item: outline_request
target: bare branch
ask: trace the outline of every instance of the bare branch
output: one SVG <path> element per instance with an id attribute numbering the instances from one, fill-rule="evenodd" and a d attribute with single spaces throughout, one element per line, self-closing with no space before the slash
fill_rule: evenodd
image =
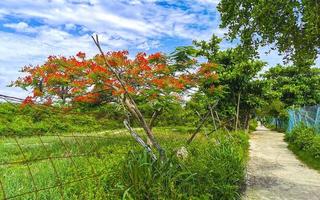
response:
<path id="1" fill-rule="evenodd" d="M 130 133 L 140 145 L 144 147 L 149 154 L 150 154 L 153 161 L 157 160 L 157 158 L 154 153 L 153 155 L 152 149 L 143 141 L 143 140 L 132 128 L 127 120 L 123 120 L 125 121 L 123 122 L 125 127 L 127 128 Z"/>

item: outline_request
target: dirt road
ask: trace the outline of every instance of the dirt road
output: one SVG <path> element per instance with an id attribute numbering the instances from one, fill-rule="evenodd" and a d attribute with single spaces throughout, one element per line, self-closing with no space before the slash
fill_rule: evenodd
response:
<path id="1" fill-rule="evenodd" d="M 284 136 L 283 134 L 269 130 L 263 127 L 259 127 L 256 131 L 251 134 L 250 145 L 250 159 L 247 174 L 247 189 L 243 199 L 252 200 L 320 200 L 320 173 L 314 170 L 309 168 L 295 157 L 295 156 L 291 151 L 287 149 L 287 143 L 283 141 Z"/>

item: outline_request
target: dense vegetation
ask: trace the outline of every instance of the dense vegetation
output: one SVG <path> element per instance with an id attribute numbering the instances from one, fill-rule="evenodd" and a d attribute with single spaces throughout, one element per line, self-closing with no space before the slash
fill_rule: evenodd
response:
<path id="1" fill-rule="evenodd" d="M 218 6 L 222 21 L 221 27 L 228 28 L 228 39 L 241 39 L 238 47 L 223 49 L 219 47 L 222 39 L 214 35 L 207 41 L 195 41 L 189 46 L 177 47 L 174 52 L 167 55 L 159 52 L 148 55 L 142 52 L 130 57 L 129 51 L 117 51 L 103 52 L 98 36 L 92 37 L 99 53 L 91 58 L 82 52 L 70 57 L 58 56 L 49 56 L 43 64 L 22 67 L 23 75 L 10 85 L 31 91 L 31 95 L 22 100 L 14 97 L 15 103 L 0 103 L 0 192 L 0 198 L 16 197 L 26 199 L 129 199 L 240 199 L 244 183 L 246 163 L 248 159 L 248 132 L 255 130 L 259 120 L 279 130 L 285 131 L 288 117 L 288 109 L 320 104 L 320 70 L 312 65 L 319 52 L 319 20 L 317 16 L 319 5 L 309 1 L 298 1 L 278 0 L 270 2 L 241 0 L 222 0 Z M 320 135 L 313 129 L 302 124 L 286 135 L 289 146 L 301 159 L 320 170 Z M 291 66 L 272 66 L 264 71 L 267 64 L 257 58 L 258 45 L 275 45 L 279 52 L 286 54 L 285 61 L 293 61 Z"/>
<path id="2" fill-rule="evenodd" d="M 151 160 L 149 155 L 133 140 L 125 129 L 108 131 L 86 135 L 76 134 L 69 138 L 67 134 L 61 135 L 62 141 L 56 136 L 42 136 L 41 139 L 46 147 L 40 146 L 39 136 L 18 138 L 28 160 L 35 160 L 29 163 L 35 179 L 35 187 L 27 174 L 28 172 L 28 162 L 6 164 L 7 167 L 0 168 L 7 197 L 31 191 L 37 188 L 46 188 L 56 185 L 59 180 L 64 184 L 63 189 L 57 187 L 37 193 L 40 199 L 61 199 L 61 190 L 65 199 L 122 199 L 152 199 L 156 197 L 162 199 L 185 199 L 194 198 L 227 199 L 238 199 L 243 185 L 248 146 L 248 135 L 243 132 L 233 132 L 229 133 L 221 131 L 206 137 L 202 134 L 188 148 L 189 154 L 187 158 L 178 158 L 174 154 L 168 155 L 167 159 L 161 162 Z M 176 130 L 169 128 L 155 128 L 155 133 L 167 152 L 175 152 L 180 146 L 184 145 L 189 135 L 184 129 Z M 20 151 L 13 138 L 9 137 L 1 140 L 1 163 L 5 163 L 18 160 L 21 155 Z M 49 151 L 52 158 L 70 155 L 87 155 L 53 160 L 58 175 L 53 169 L 51 163 L 46 159 Z M 35 192 L 24 196 L 24 199 L 35 198 Z M 85 180 L 67 184 L 81 178 Z M 136 130 L 141 133 L 141 129 Z"/>
<path id="3" fill-rule="evenodd" d="M 286 134 L 286 140 L 289 144 L 289 148 L 303 161 L 310 166 L 316 169 L 320 170 L 320 134 L 316 132 L 316 130 L 303 124 L 299 124 L 301 125 L 295 127 L 292 131 L 291 133 Z"/>
<path id="4" fill-rule="evenodd" d="M 26 107 L 22 109 L 19 105 L 7 103 L 0 103 L 0 135 L 15 136 L 27 136 L 49 134 L 59 133 L 84 132 L 90 132 L 93 130 L 97 131 L 110 130 L 117 128 L 121 128 L 123 125 L 119 120 L 120 112 L 118 112 L 114 106 L 105 106 L 97 108 L 92 108 L 85 111 L 74 111 L 70 112 L 42 106 L 34 107 Z"/>
<path id="5" fill-rule="evenodd" d="M 256 54 L 259 45 L 265 46 L 270 45 L 286 56 L 286 60 L 292 60 L 296 64 L 300 66 L 314 61 L 318 57 L 320 46 L 320 40 L 319 36 L 320 30 L 320 20 L 319 16 L 320 6 L 319 2 L 311 0 L 306 0 L 302 1 L 296 0 L 255 1 L 245 0 L 222 0 L 219 4 L 218 9 L 221 15 L 221 27 L 228 28 L 228 36 L 231 40 L 240 38 L 242 47 L 250 54 Z"/>
<path id="6" fill-rule="evenodd" d="M 129 188 L 126 194 L 134 199 L 155 199 L 159 198 L 170 199 L 188 199 L 192 198 L 209 199 L 236 199 L 240 197 L 240 190 L 244 183 L 244 171 L 247 158 L 248 140 L 247 135 L 243 132 L 235 132 L 228 134 L 222 131 L 214 134 L 209 140 L 196 143 L 188 148 L 190 154 L 188 158 L 184 159 L 179 159 L 174 155 L 169 156 L 163 163 L 159 163 L 159 161 L 153 162 L 148 154 L 132 152 L 129 155 L 119 176 L 125 187 Z"/>

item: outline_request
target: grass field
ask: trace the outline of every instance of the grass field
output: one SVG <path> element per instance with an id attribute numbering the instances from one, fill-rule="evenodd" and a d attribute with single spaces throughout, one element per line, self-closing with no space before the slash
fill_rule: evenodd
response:
<path id="1" fill-rule="evenodd" d="M 1 138 L 0 147 L 0 176 L 1 183 L 0 198 L 27 199 L 63 199 L 95 199 L 117 199 L 121 198 L 119 191 L 125 191 L 124 185 L 119 182 L 119 185 L 109 185 L 116 183 L 117 174 L 121 169 L 121 165 L 127 156 L 129 150 L 142 150 L 125 130 L 115 130 L 96 133 L 84 134 L 55 135 L 37 136 L 16 138 L 12 137 L 5 137 Z M 183 129 L 162 128 L 160 129 L 155 129 L 155 133 L 167 151 L 167 153 L 185 144 L 189 134 L 183 133 Z M 203 134 L 199 134 L 194 143 L 189 148 L 192 152 L 192 147 L 196 147 L 203 150 L 210 139 L 206 138 Z M 194 158 L 201 160 L 201 156 L 194 157 L 192 163 L 200 164 Z M 235 185 L 234 191 L 238 192 L 240 187 L 239 185 Z M 236 183 L 240 184 L 241 180 Z"/>

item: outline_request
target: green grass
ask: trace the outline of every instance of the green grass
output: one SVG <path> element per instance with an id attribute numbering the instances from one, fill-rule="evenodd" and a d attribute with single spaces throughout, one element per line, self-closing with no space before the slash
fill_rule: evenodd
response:
<path id="1" fill-rule="evenodd" d="M 134 195 L 130 189 L 132 185 L 128 184 L 127 179 L 121 179 L 124 167 L 128 160 L 129 149 L 139 153 L 142 149 L 124 129 L 117 130 L 91 133 L 87 136 L 82 134 L 57 136 L 53 135 L 22 137 L 2 137 L 0 141 L 0 178 L 4 193 L 0 186 L 0 199 L 12 197 L 16 199 L 61 199 L 62 195 L 64 199 L 121 199 L 123 195 L 129 198 L 128 194 Z M 221 132 L 212 134 L 211 138 L 206 138 L 203 134 L 199 134 L 193 144 L 189 146 L 190 156 L 183 164 L 189 168 L 187 170 L 197 175 L 184 183 L 193 189 L 188 191 L 193 197 L 187 198 L 186 196 L 177 194 L 178 199 L 189 199 L 194 197 L 213 199 L 218 195 L 222 199 L 234 199 L 240 197 L 240 189 L 244 179 L 245 161 L 247 157 L 248 139 L 244 134 L 236 134 L 230 135 Z M 156 128 L 154 132 L 167 152 L 172 152 L 179 147 L 183 146 L 189 136 L 187 128 Z M 155 191 L 160 195 L 169 189 L 156 187 Z M 176 192 L 182 192 L 180 185 L 176 185 Z M 27 193 L 39 189 L 38 193 Z M 152 181 L 157 182 L 158 178 Z"/>
<path id="2" fill-rule="evenodd" d="M 64 183 L 77 181 L 76 180 L 85 179 L 85 181 L 78 181 L 72 184 L 67 184 L 62 188 L 64 199 L 74 199 L 75 197 L 85 199 L 102 199 L 106 197 L 103 191 L 104 178 L 125 156 L 128 148 L 138 148 L 132 140 L 130 136 L 107 133 L 98 136 L 94 133 L 88 137 L 81 137 L 84 135 L 78 135 L 75 137 L 60 137 L 62 141 L 56 136 L 41 136 L 41 141 L 39 137 L 16 138 L 24 154 L 22 153 L 14 138 L 2 138 L 0 145 L 0 173 L 6 197 L 10 197 L 37 189 L 54 187 L 60 182 Z M 38 199 L 61 199 L 60 191 L 61 187 L 56 187 L 52 189 L 39 192 Z M 33 194 L 28 198 L 22 195 L 21 199 L 33 199 L 37 196 Z M 95 173 L 100 174 L 104 175 L 91 178 Z M 33 177 L 32 181 L 29 171 L 29 167 Z M 21 162 L 25 160 L 31 160 L 31 162 Z M 46 158 L 52 157 L 51 161 Z M 73 154 L 76 157 L 70 158 Z M 101 191 L 97 190 L 102 187 Z"/>
<path id="3" fill-rule="evenodd" d="M 32 136 L 36 134 L 42 134 L 42 135 L 55 133 L 90 132 L 94 130 L 98 131 L 115 129 L 123 127 L 122 118 L 117 116 L 118 112 L 114 109 L 103 107 L 94 109 L 91 111 L 85 111 L 73 110 L 68 112 L 58 108 L 52 108 L 40 106 L 34 106 L 32 107 L 28 106 L 22 109 L 18 104 L 2 103 L 0 101 L 0 136 Z"/>
<path id="4" fill-rule="evenodd" d="M 289 144 L 288 148 L 293 151 L 298 158 L 311 168 L 313 168 L 317 170 L 320 170 L 320 136 L 317 132 L 315 128 L 307 126 L 306 125 L 302 123 L 295 127 L 294 128 L 290 133 L 287 133 L 285 139 Z"/>
<path id="5" fill-rule="evenodd" d="M 320 171 L 320 159 L 315 159 L 315 157 L 311 154 L 308 152 L 301 150 L 295 146 L 291 144 L 289 144 L 288 147 L 298 158 L 300 160 L 304 163 L 311 168 L 315 169 Z"/>

